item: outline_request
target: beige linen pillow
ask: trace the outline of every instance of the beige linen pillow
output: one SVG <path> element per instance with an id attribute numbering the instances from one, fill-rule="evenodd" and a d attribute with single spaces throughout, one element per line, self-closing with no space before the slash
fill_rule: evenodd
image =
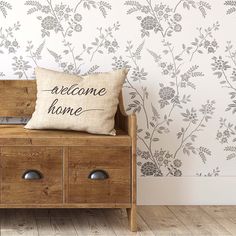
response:
<path id="1" fill-rule="evenodd" d="M 128 69 L 122 69 L 107 73 L 94 74 L 86 76 L 79 76 L 67 74 L 46 69 L 40 68 L 36 68 L 37 98 L 35 110 L 31 118 L 25 127 L 27 129 L 60 129 L 67 130 L 86 131 L 90 133 L 115 135 L 114 124 L 114 118 L 119 100 L 118 99 L 123 84 L 128 72 Z"/>

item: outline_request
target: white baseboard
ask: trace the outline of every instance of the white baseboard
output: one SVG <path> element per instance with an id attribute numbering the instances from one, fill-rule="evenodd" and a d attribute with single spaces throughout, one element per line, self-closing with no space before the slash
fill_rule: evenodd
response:
<path id="1" fill-rule="evenodd" d="M 138 177 L 138 186 L 137 190 L 138 198 L 138 205 L 236 205 L 236 177 L 171 177 L 152 177 L 148 178 L 144 177 Z"/>

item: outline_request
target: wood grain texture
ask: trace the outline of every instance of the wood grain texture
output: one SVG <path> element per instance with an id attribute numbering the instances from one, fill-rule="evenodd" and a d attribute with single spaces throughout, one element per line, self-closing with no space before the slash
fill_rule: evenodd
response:
<path id="1" fill-rule="evenodd" d="M 115 119 L 115 125 L 117 132 L 117 136 L 95 135 L 82 132 L 51 130 L 28 130 L 24 129 L 23 125 L 0 125 L 0 208 L 19 208 L 23 207 L 28 208 L 89 208 L 126 208 L 128 213 L 130 229 L 135 232 L 137 228 L 136 197 L 136 115 L 127 116 L 125 113 L 122 92 L 119 98 L 119 104 Z M 36 81 L 1 81 L 0 83 L 0 97 L 2 102 L 0 105 L 0 116 L 13 116 L 18 117 L 31 116 L 34 110 L 36 97 Z M 42 180 L 27 181 L 22 179 L 22 175 L 27 170 L 38 170 L 44 175 Z M 109 178 L 102 181 L 96 181 L 88 179 L 88 174 L 97 169 L 102 169 L 108 173 Z M 59 231 L 55 234 L 62 234 L 59 225 L 67 224 L 63 217 L 60 222 L 54 220 L 54 225 Z M 107 231 L 110 236 L 113 230 L 105 230 L 101 235 L 105 235 Z M 50 228 L 46 232 L 40 231 L 43 234 L 51 233 Z M 42 220 L 37 223 L 45 225 L 45 220 Z M 70 235 L 74 235 L 74 231 L 66 231 Z M 101 218 L 95 225 L 102 223 Z M 87 224 L 91 224 L 88 220 Z M 92 229 L 89 233 L 93 233 Z"/>
<path id="2" fill-rule="evenodd" d="M 148 225 L 152 231 L 155 235 L 167 235 L 169 236 L 171 232 L 174 235 L 184 235 L 189 236 L 192 234 L 191 233 L 188 229 L 183 223 L 183 222 L 176 218 L 176 217 L 167 207 L 163 206 L 143 206 L 138 208 L 138 212 L 139 214 L 142 218 Z"/>
<path id="3" fill-rule="evenodd" d="M 121 130 L 117 130 L 117 136 L 100 135 L 96 135 L 83 132 L 70 131 L 52 130 L 30 130 L 24 129 L 23 125 L 0 125 L 0 146 L 22 146 L 20 145 L 29 146 L 131 146 L 131 138 L 127 132 Z"/>
<path id="4" fill-rule="evenodd" d="M 69 147 L 69 184 L 68 203 L 130 203 L 130 147 L 124 148 L 107 147 L 105 148 L 93 147 Z M 94 170 L 103 170 L 109 174 L 109 178 L 104 180 L 92 180 L 88 178 L 89 174 Z"/>
<path id="5" fill-rule="evenodd" d="M 135 114 L 130 115 L 132 116 L 128 116 L 128 133 L 130 136 L 132 140 L 131 155 L 131 193 L 132 193 L 131 197 L 131 201 L 132 205 L 131 209 L 127 209 L 128 218 L 129 222 L 130 230 L 134 232 L 135 231 L 137 231 L 137 212 L 136 208 L 137 200 L 137 178 L 136 167 L 137 163 L 136 159 L 137 133 L 136 135 L 137 125 L 137 119 Z"/>
<path id="6" fill-rule="evenodd" d="M 136 160 L 137 138 L 137 132 L 136 134 L 137 126 L 137 118 L 135 114 L 128 115 L 126 114 L 123 99 L 123 97 L 122 92 L 119 97 L 119 104 L 116 116 L 116 124 L 120 129 L 124 130 L 128 133 L 131 138 L 131 201 L 132 205 L 131 208 L 127 209 L 127 212 L 129 220 L 129 226 L 131 231 L 136 231 L 137 229 L 137 218 L 136 220 L 137 215 L 136 211 L 137 193 L 137 184 L 136 175 L 137 177 L 136 169 L 136 165 L 137 161 Z"/>
<path id="7" fill-rule="evenodd" d="M 68 147 L 64 147 L 63 150 L 63 203 L 67 203 L 68 201 L 68 192 L 69 176 L 69 170 L 68 166 L 69 160 L 69 149 Z"/>
<path id="8" fill-rule="evenodd" d="M 183 206 L 170 206 L 169 208 L 176 218 L 182 221 L 186 227 L 190 230 L 192 234 L 197 235 L 207 235 L 222 236 L 231 235 L 223 226 L 218 224 L 215 220 L 203 211 L 200 207 L 196 206 L 187 206 L 189 207 Z"/>
<path id="9" fill-rule="evenodd" d="M 52 209 L 46 209 L 41 210 L 39 209 L 35 210 L 34 208 L 33 212 L 35 220 L 37 225 L 38 231 L 38 235 L 42 236 L 61 235 L 76 236 L 77 234 L 71 218 L 69 212 L 64 209 L 56 209 L 58 210 Z"/>
<path id="10" fill-rule="evenodd" d="M 195 216 L 196 210 L 192 211 L 192 206 L 178 206 L 179 210 L 183 209 L 182 215 L 188 212 L 185 218 L 178 219 L 174 213 L 168 209 L 168 206 L 139 206 L 137 216 L 138 228 L 138 232 L 130 232 L 127 226 L 127 216 L 124 209 L 32 209 L 14 209 L 0 210 L 1 235 L 8 236 L 35 236 L 33 235 L 44 236 L 56 235 L 65 236 L 73 235 L 82 236 L 88 236 L 99 235 L 110 236 L 114 235 L 119 236 L 180 236 L 213 236 L 217 235 L 224 236 L 229 235 L 233 236 L 236 223 L 233 219 L 236 219 L 236 206 L 196 206 L 197 212 L 197 216 Z M 192 218 L 199 218 L 200 224 L 196 227 L 201 228 L 193 233 L 192 229 Z M 219 231 L 216 235 L 216 230 L 211 227 L 218 229 L 224 227 L 225 231 Z M 200 219 L 206 217 L 207 214 L 208 221 Z M 230 225 L 226 220 L 231 220 Z M 206 232 L 200 229 L 208 229 Z"/>
<path id="11" fill-rule="evenodd" d="M 0 80 L 0 101 L 1 99 L 0 108 L 0 116 L 13 117 L 19 117 L 23 116 L 27 117 L 31 116 L 33 112 L 35 107 L 36 95 L 36 82 L 32 80 Z"/>
<path id="12" fill-rule="evenodd" d="M 66 208 L 70 209 L 71 208 L 112 208 L 131 208 L 131 204 L 129 203 L 66 203 L 50 204 L 46 203 L 40 204 L 32 204 L 28 203 L 26 204 L 21 203 L 17 204 L 0 204 L 0 209 L 15 208 L 30 208 L 41 209 L 46 208 L 44 209 L 50 208 L 59 209 Z"/>
<path id="13" fill-rule="evenodd" d="M 28 236 L 38 236 L 38 230 L 37 226 L 36 221 L 32 213 L 32 211 L 27 211 L 20 209 L 19 208 L 16 212 L 14 209 L 7 209 L 9 210 L 4 210 L 4 212 L 1 224 L 1 236 L 21 236 L 19 235 Z"/>
<path id="14" fill-rule="evenodd" d="M 229 232 L 233 235 L 236 235 L 236 207 L 234 206 L 202 206 L 201 209 L 205 212 L 219 224 L 223 226 Z"/>
<path id="15" fill-rule="evenodd" d="M 43 236 L 59 235 L 78 236 L 74 227 L 71 219 L 67 217 L 63 217 L 63 215 L 60 217 L 36 217 L 36 221 L 38 229 L 38 235 Z"/>
<path id="16" fill-rule="evenodd" d="M 104 216 L 103 212 L 99 209 L 94 210 L 88 209 L 83 209 L 79 211 L 75 210 L 71 210 L 70 212 L 72 219 L 74 225 L 77 232 L 78 236 L 89 236 L 93 235 L 108 236 L 116 236 L 116 235 Z"/>
<path id="17" fill-rule="evenodd" d="M 136 207 L 137 208 L 135 204 L 133 203 L 132 202 L 131 208 L 127 208 L 126 210 L 127 210 L 128 221 L 129 223 L 129 227 L 132 232 L 136 232 L 137 230 L 137 211 Z"/>
<path id="18" fill-rule="evenodd" d="M 109 226 L 112 228 L 116 235 L 129 236 L 135 235 L 142 236 L 153 236 L 155 235 L 145 221 L 144 221 L 140 215 L 137 215 L 137 219 L 138 225 L 137 233 L 135 232 L 131 232 L 128 226 L 127 217 L 126 211 L 123 209 L 103 209 L 103 213 L 106 219 L 109 223 Z"/>
<path id="19" fill-rule="evenodd" d="M 3 204 L 23 204 L 62 203 L 62 149 L 57 147 L 1 147 L 1 165 L 2 169 L 1 202 Z M 43 178 L 39 180 L 24 180 L 22 177 L 23 173 L 28 170 L 36 170 L 42 173 Z"/>

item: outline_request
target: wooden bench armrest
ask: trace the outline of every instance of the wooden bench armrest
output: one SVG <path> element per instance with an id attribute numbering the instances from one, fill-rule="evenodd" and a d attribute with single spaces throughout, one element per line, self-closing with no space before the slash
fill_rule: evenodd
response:
<path id="1" fill-rule="evenodd" d="M 119 120 L 117 124 L 119 128 L 127 132 L 132 138 L 136 136 L 136 124 L 137 126 L 136 121 L 137 123 L 136 118 L 136 114 L 134 113 L 130 115 L 123 115 L 122 113 L 120 114 L 119 115 Z"/>
<path id="2" fill-rule="evenodd" d="M 119 102 L 115 123 L 116 121 L 116 126 L 123 130 L 128 132 L 132 139 L 135 138 L 136 140 L 136 136 L 137 120 L 136 115 L 137 114 L 133 113 L 130 115 L 127 114 L 124 107 L 122 92 L 119 97 Z"/>
<path id="3" fill-rule="evenodd" d="M 127 208 L 128 217 L 129 219 L 129 223 L 131 231 L 137 231 L 137 211 L 136 207 L 137 201 L 137 189 L 136 184 L 137 186 L 136 175 L 136 157 L 137 137 L 136 131 L 137 129 L 137 121 L 136 114 L 134 113 L 130 115 L 127 115 L 124 108 L 123 97 L 121 92 L 119 99 L 119 104 L 117 113 L 116 118 L 116 125 L 123 130 L 127 131 L 132 140 L 131 155 L 131 178 L 132 182 L 131 187 L 131 208 Z"/>

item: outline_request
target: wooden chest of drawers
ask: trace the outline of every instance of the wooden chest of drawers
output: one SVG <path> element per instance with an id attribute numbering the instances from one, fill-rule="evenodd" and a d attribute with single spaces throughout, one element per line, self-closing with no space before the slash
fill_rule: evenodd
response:
<path id="1" fill-rule="evenodd" d="M 32 205 L 37 204 L 43 205 L 60 204 L 108 204 L 130 204 L 131 196 L 131 185 L 130 178 L 131 170 L 130 147 L 51 147 L 39 146 L 35 147 L 23 146 L 9 146 L 0 148 L 0 162 L 1 166 L 0 177 L 1 182 L 0 197 L 0 204 L 12 204 L 16 205 L 28 204 Z"/>
<path id="2" fill-rule="evenodd" d="M 59 147 L 16 147 L 1 147 L 1 157 L 0 161 L 1 167 L 1 204 L 46 204 L 63 203 L 63 149 Z M 29 173 L 31 172 L 38 172 L 41 174 L 41 178 L 37 179 L 24 179 L 24 175 L 28 172 Z"/>
<path id="3" fill-rule="evenodd" d="M 69 148 L 69 172 L 68 203 L 130 203 L 130 182 L 130 170 L 131 165 L 130 154 L 130 147 L 121 148 L 107 147 L 108 148 L 92 147 L 76 147 L 72 148 Z M 91 179 L 91 174 L 96 173 L 96 171 L 104 171 L 107 178 L 99 181 Z"/>
<path id="4" fill-rule="evenodd" d="M 115 121 L 117 132 L 116 136 L 95 135 L 81 132 L 50 130 L 28 130 L 24 129 L 23 125 L 0 125 L 0 208 L 126 208 L 128 215 L 130 228 L 133 232 L 137 229 L 136 220 L 136 115 L 126 116 L 123 107 L 122 96 L 120 96 L 120 102 L 116 116 Z M 34 110 L 36 89 L 35 81 L 2 81 L 0 83 L 0 96 L 1 100 L 0 107 L 0 116 L 30 116 Z M 7 95 L 11 90 L 11 98 Z"/>

